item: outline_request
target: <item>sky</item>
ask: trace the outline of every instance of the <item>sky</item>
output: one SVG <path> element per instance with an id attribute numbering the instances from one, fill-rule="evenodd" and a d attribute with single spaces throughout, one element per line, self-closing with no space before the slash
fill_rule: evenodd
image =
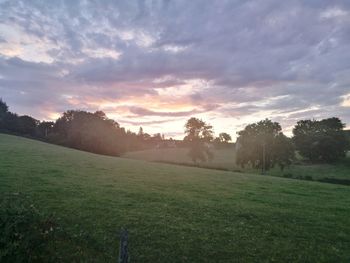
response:
<path id="1" fill-rule="evenodd" d="M 269 118 L 280 123 L 285 133 L 290 136 L 294 124 L 301 119 L 338 117 L 350 127 L 350 1 L 309 0 L 219 1 L 202 0 L 126 1 L 32 1 L 0 0 L 0 96 L 9 106 L 12 112 L 29 115 L 41 120 L 56 120 L 65 110 L 74 109 L 92 111 L 101 110 L 125 127 L 136 132 L 141 125 L 147 133 L 163 133 L 168 137 L 183 138 L 185 121 L 191 117 L 198 117 L 213 125 L 215 133 L 226 132 L 236 138 L 236 133 L 250 123 Z"/>

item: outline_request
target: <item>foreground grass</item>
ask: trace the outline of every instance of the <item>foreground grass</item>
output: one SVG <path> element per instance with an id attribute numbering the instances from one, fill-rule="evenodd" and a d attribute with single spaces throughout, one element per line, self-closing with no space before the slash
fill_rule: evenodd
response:
<path id="1" fill-rule="evenodd" d="M 23 193 L 40 209 L 48 213 L 54 213 L 64 228 L 72 237 L 62 247 L 62 254 L 78 251 L 84 261 L 99 262 L 116 262 L 118 250 L 118 232 L 121 227 L 127 227 L 130 233 L 130 246 L 131 262 L 350 262 L 350 187 L 330 184 L 234 173 L 108 157 L 90 154 L 13 136 L 0 135 L 0 193 Z"/>
<path id="2" fill-rule="evenodd" d="M 294 164 L 281 171 L 279 167 L 275 167 L 268 172 L 269 175 L 273 176 L 294 178 L 297 179 L 321 180 L 329 179 L 335 182 L 350 184 L 350 154 L 345 158 L 335 163 L 331 164 L 311 164 L 303 162 L 299 159 L 298 164 Z M 155 162 L 175 163 L 185 165 L 194 165 L 190 158 L 188 156 L 188 149 L 184 148 L 170 148 L 168 149 L 155 149 L 140 151 L 126 153 L 124 157 L 133 159 L 150 161 Z M 253 173 L 259 174 L 261 171 L 249 168 L 243 168 L 235 164 L 235 151 L 231 148 L 226 149 L 214 149 L 214 159 L 210 162 L 198 164 L 198 166 L 205 168 Z"/>

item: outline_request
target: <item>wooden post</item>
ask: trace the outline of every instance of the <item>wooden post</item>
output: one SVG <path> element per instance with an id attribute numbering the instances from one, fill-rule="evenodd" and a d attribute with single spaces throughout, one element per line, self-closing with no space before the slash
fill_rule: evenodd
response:
<path id="1" fill-rule="evenodd" d="M 129 263 L 128 246 L 128 232 L 126 229 L 122 228 L 121 230 L 120 237 L 119 257 L 119 263 Z"/>

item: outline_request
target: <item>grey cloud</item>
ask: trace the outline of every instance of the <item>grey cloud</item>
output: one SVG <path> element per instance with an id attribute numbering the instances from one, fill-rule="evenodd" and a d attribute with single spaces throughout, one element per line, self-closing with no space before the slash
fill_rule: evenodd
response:
<path id="1" fill-rule="evenodd" d="M 168 123 L 173 121 L 173 119 L 160 120 L 150 121 L 133 121 L 122 119 L 120 121 L 121 124 L 127 123 L 125 124 L 130 124 L 135 126 L 150 125 L 159 124 Z"/>
<path id="2" fill-rule="evenodd" d="M 181 117 L 188 116 L 202 112 L 198 110 L 185 111 L 175 112 L 161 112 L 149 110 L 141 107 L 130 107 L 129 109 L 131 113 L 132 113 L 139 116 L 162 116 Z"/>
<path id="3" fill-rule="evenodd" d="M 158 1 L 3 1 L 0 5 L 0 21 L 8 25 L 16 25 L 29 35 L 51 44 L 53 48 L 46 53 L 55 61 L 51 64 L 32 63 L 17 59 L 0 60 L 1 92 L 15 101 L 14 94 L 18 91 L 25 89 L 32 94 L 27 96 L 28 105 L 34 102 L 29 97 L 41 98 L 57 104 L 63 102 L 56 98 L 65 92 L 101 98 L 119 98 L 133 94 L 137 96 L 146 94 L 157 95 L 155 88 L 165 88 L 171 86 L 180 86 L 188 79 L 202 79 L 208 82 L 210 87 L 196 92 L 189 97 L 193 103 L 209 101 L 207 104 L 248 103 L 252 106 L 233 109 L 214 107 L 209 110 L 215 110 L 227 116 L 251 114 L 262 109 L 286 113 L 316 105 L 329 109 L 328 114 L 340 112 L 350 121 L 348 115 L 338 106 L 343 95 L 349 92 L 350 79 L 345 74 L 350 67 L 350 23 L 349 19 L 350 5 L 348 1 L 329 1 L 323 0 L 301 1 L 226 1 L 214 2 L 192 1 Z M 186 116 L 191 112 L 155 112 L 136 106 L 134 113 L 141 116 Z M 121 54 L 119 58 L 93 58 L 85 50 L 99 48 L 113 50 Z M 336 7 L 348 12 L 346 16 L 322 20 L 321 13 Z M 261 106 L 253 105 L 259 101 L 271 99 L 283 95 L 289 96 Z M 154 81 L 165 76 L 172 76 L 171 80 L 160 82 Z M 66 70 L 68 74 L 62 76 L 62 70 Z"/>

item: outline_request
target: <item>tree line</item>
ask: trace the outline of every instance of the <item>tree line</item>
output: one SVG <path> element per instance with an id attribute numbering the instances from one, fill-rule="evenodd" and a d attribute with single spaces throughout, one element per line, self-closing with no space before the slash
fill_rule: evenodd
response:
<path id="1" fill-rule="evenodd" d="M 293 130 L 293 137 L 289 138 L 283 134 L 281 124 L 267 119 L 248 125 L 242 130 L 237 132 L 238 136 L 235 146 L 236 154 L 236 163 L 244 167 L 248 165 L 257 169 L 261 169 L 262 173 L 277 165 L 282 169 L 292 163 L 295 159 L 295 152 L 299 153 L 302 157 L 311 162 L 333 162 L 345 156 L 350 144 L 344 130 L 345 124 L 338 118 L 334 117 L 321 120 L 301 120 L 297 122 Z M 108 118 L 103 111 L 90 112 L 79 110 L 69 110 L 65 112 L 55 121 L 40 121 L 26 115 L 20 116 L 9 111 L 7 104 L 0 99 L 0 131 L 42 140 L 52 143 L 95 153 L 115 156 L 119 156 L 128 151 L 139 150 L 156 147 L 167 141 L 160 133 L 152 135 L 145 133 L 141 126 L 138 133 L 131 132 L 120 126 L 118 122 Z M 221 132 L 218 137 L 214 137 L 213 126 L 200 119 L 192 117 L 185 123 L 185 136 L 181 142 L 177 141 L 177 145 L 189 148 L 189 156 L 194 163 L 211 161 L 214 157 L 213 147 L 218 148 L 230 147 L 231 135 Z"/>
<path id="2" fill-rule="evenodd" d="M 105 155 L 119 156 L 125 152 L 129 151 L 146 149 L 154 146 L 165 140 L 164 136 L 158 133 L 153 135 L 143 132 L 142 127 L 137 134 L 122 127 L 115 121 L 107 117 L 105 113 L 101 111 L 97 111 L 93 113 L 80 110 L 69 110 L 65 112 L 55 121 L 40 121 L 30 116 L 24 115 L 19 117 L 17 114 L 10 112 L 6 103 L 0 99 L 0 131 L 17 135 L 29 137 L 77 149 Z"/>
<path id="3" fill-rule="evenodd" d="M 242 130 L 237 132 L 238 136 L 235 146 L 236 152 L 236 163 L 243 167 L 248 165 L 256 169 L 261 169 L 262 173 L 277 165 L 283 170 L 285 167 L 290 165 L 295 160 L 297 151 L 302 157 L 311 162 L 321 162 L 325 163 L 333 162 L 346 156 L 346 152 L 350 149 L 350 141 L 344 130 L 345 125 L 339 118 L 334 117 L 321 120 L 302 120 L 298 121 L 293 130 L 293 137 L 289 138 L 283 134 L 281 125 L 277 122 L 267 119 L 248 125 Z M 188 154 L 194 163 L 209 161 L 214 157 L 210 142 L 214 143 L 218 141 L 227 142 L 230 138 L 223 134 L 214 140 L 213 135 L 213 127 L 202 120 L 195 118 L 190 118 L 185 125 L 185 131 L 186 135 L 184 141 L 188 141 L 190 149 Z"/>

